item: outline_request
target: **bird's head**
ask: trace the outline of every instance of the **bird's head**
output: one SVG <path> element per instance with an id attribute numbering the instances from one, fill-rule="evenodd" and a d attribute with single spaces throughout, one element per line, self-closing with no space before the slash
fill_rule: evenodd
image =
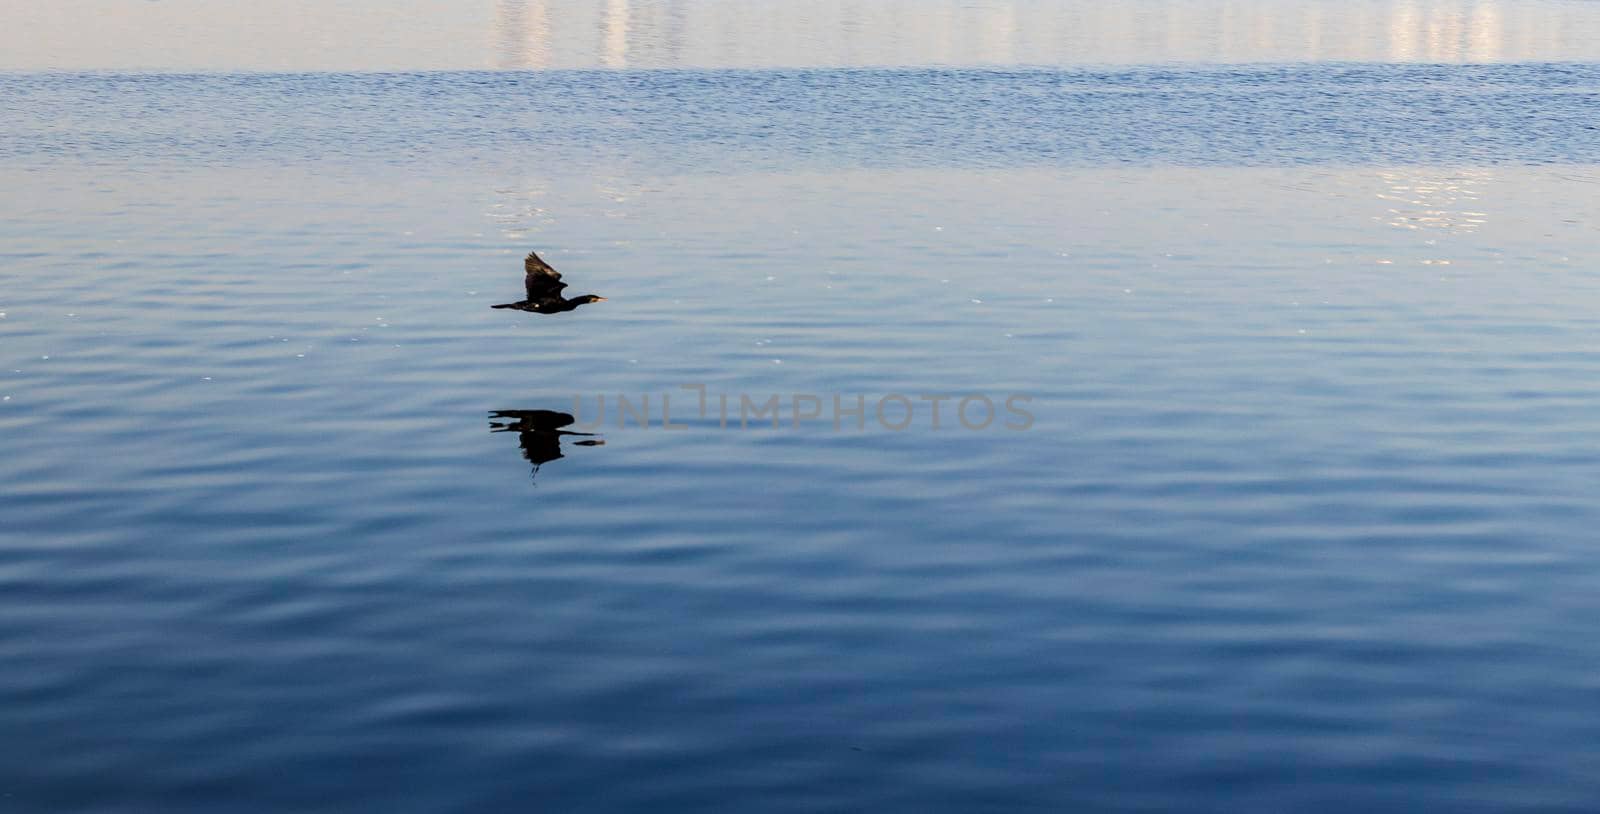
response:
<path id="1" fill-rule="evenodd" d="M 575 298 L 576 302 L 580 304 L 583 304 L 608 301 L 606 297 L 590 294 Z"/>

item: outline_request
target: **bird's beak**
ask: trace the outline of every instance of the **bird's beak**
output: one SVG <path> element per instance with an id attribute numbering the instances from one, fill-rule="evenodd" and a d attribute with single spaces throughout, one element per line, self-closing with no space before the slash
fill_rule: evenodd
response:
<path id="1" fill-rule="evenodd" d="M 608 298 L 600 296 L 596 296 L 594 299 L 595 302 L 600 302 L 607 301 Z"/>

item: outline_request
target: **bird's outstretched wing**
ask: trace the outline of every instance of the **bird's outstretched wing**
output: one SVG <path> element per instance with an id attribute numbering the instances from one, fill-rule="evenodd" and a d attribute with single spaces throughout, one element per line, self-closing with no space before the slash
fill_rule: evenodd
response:
<path id="1" fill-rule="evenodd" d="M 568 285 L 561 281 L 561 274 L 537 256 L 535 252 L 530 251 L 524 261 L 525 271 L 525 287 L 528 300 L 537 300 L 557 296 Z"/>

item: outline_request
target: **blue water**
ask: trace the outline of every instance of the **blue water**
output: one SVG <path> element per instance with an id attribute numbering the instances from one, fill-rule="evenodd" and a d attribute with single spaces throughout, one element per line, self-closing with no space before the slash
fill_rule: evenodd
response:
<path id="1" fill-rule="evenodd" d="M 1149 164 L 1207 165 L 1592 163 L 1600 159 L 1600 128 L 1592 114 L 1600 99 L 1600 64 L 1451 66 L 1321 64 L 1119 69 L 936 69 L 480 72 L 400 74 L 240 74 L 236 75 L 0 74 L 0 160 L 88 163 L 127 159 L 211 163 L 469 161 L 532 168 L 626 165 L 637 173 L 814 169 Z"/>
<path id="2" fill-rule="evenodd" d="M 1600 72 L 1594 65 L 1418 66 L 1336 65 L 1277 67 L 226 75 L 8 74 L 0 77 L 0 675 L 0 811 L 108 811 L 1589 811 L 1600 796 L 1600 650 L 1588 634 L 1599 611 L 1600 397 L 1600 133 L 1592 123 Z M 490 411 L 595 409 L 609 397 L 600 446 L 565 440 L 536 470 L 518 433 L 490 432 Z M 551 318 L 488 309 L 520 295 L 520 256 L 531 247 L 603 302 Z M 691 384 L 734 399 L 817 395 L 824 418 L 742 428 L 696 414 Z M 934 426 L 924 395 L 1028 397 L 1029 428 Z M 619 425 L 615 397 L 648 397 L 685 429 Z M 869 410 L 889 393 L 914 400 L 911 425 L 891 432 Z M 865 430 L 831 425 L 833 396 L 869 404 Z"/>

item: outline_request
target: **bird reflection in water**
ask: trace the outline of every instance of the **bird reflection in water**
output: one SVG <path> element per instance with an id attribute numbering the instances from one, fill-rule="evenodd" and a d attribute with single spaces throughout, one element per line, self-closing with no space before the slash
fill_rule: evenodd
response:
<path id="1" fill-rule="evenodd" d="M 605 442 L 590 433 L 574 432 L 560 429 L 572 425 L 575 421 L 574 416 L 568 413 L 546 410 L 496 410 L 489 413 L 491 432 L 517 432 L 523 457 L 533 465 L 533 477 L 537 476 L 541 465 L 564 457 L 561 451 L 562 436 L 581 437 L 585 439 L 571 442 L 576 446 L 602 446 Z"/>

